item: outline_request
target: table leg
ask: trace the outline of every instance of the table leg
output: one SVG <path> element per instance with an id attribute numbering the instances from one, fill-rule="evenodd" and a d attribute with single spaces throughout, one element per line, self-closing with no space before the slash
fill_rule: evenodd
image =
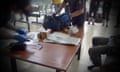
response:
<path id="1" fill-rule="evenodd" d="M 26 16 L 26 20 L 28 25 L 28 32 L 30 32 L 30 25 L 29 21 L 28 16 Z"/>
<path id="2" fill-rule="evenodd" d="M 78 55 L 77 59 L 80 60 L 80 56 L 81 48 L 81 44 L 80 46 L 77 53 Z"/>
<path id="3" fill-rule="evenodd" d="M 12 58 L 11 59 L 11 64 L 12 72 L 17 72 L 17 70 L 16 59 Z"/>
<path id="4" fill-rule="evenodd" d="M 13 25 L 16 26 L 16 21 L 14 19 Z"/>

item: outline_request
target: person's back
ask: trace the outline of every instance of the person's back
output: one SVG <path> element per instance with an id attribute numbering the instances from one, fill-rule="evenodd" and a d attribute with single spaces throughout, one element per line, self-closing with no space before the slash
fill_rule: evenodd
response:
<path id="1" fill-rule="evenodd" d="M 79 14 L 76 16 L 72 17 L 72 24 L 78 26 L 76 27 L 80 27 L 84 26 L 85 17 L 86 11 L 86 7 L 85 6 L 86 2 L 85 4 L 86 0 L 69 0 L 71 1 L 67 0 L 69 1 L 69 8 L 71 13 L 73 13 L 79 10 L 81 10 L 80 14 Z"/>

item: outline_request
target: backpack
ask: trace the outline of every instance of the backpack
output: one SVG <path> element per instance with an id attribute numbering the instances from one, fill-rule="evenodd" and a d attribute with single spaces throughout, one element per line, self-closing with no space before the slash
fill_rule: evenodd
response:
<path id="1" fill-rule="evenodd" d="M 61 16 L 65 15 L 63 14 L 59 16 L 49 16 L 45 15 L 43 26 L 45 29 L 59 30 L 62 30 L 69 27 L 70 25 L 70 19 L 66 21 L 63 21 L 59 18 L 61 18 Z"/>

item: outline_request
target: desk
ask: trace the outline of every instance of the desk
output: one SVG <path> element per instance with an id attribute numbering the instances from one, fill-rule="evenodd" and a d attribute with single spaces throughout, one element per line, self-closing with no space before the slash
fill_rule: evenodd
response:
<path id="1" fill-rule="evenodd" d="M 11 54 L 12 58 L 11 61 L 13 62 L 11 62 L 13 66 L 13 67 L 17 67 L 16 66 L 15 59 L 17 59 L 32 63 L 47 67 L 51 68 L 56 69 L 56 72 L 58 72 L 62 71 L 66 72 L 69 66 L 70 65 L 73 58 L 77 53 L 78 55 L 78 60 L 80 59 L 80 55 L 81 43 L 80 44 L 76 46 L 64 45 L 60 44 L 56 44 L 48 43 L 40 42 L 43 46 L 43 48 L 39 50 L 37 49 L 31 49 L 29 48 L 25 51 L 17 51 Z M 79 37 L 80 37 L 82 40 L 83 32 L 81 27 L 80 30 L 77 34 L 76 34 L 72 36 Z M 14 69 L 14 72 L 18 71 L 16 70 L 15 69 L 17 68 L 14 68 Z"/>

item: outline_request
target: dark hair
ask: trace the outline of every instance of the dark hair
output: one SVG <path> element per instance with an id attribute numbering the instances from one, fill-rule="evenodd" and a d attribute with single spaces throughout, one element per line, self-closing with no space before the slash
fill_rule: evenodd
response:
<path id="1" fill-rule="evenodd" d="M 30 0 L 1 0 L 0 4 L 1 8 L 0 9 L 1 9 L 0 14 L 0 27 L 5 25 L 6 24 L 7 24 L 11 17 L 11 11 L 14 10 L 21 10 L 26 13 L 28 12 L 26 10 L 25 12 L 25 7 L 30 4 Z"/>

